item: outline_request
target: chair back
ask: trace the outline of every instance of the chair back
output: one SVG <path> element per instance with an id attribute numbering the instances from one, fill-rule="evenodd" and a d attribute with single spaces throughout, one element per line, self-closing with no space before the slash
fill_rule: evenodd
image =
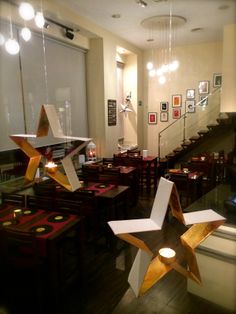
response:
<path id="1" fill-rule="evenodd" d="M 26 195 L 22 194 L 8 193 L 2 192 L 2 204 L 6 204 L 15 205 L 21 207 L 25 207 L 25 201 L 26 203 L 25 196 Z"/>

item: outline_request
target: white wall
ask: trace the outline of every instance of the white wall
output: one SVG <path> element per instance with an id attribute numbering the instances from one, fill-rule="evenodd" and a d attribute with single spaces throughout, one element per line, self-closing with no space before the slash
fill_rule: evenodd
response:
<path id="1" fill-rule="evenodd" d="M 144 128 L 147 126 L 147 148 L 151 155 L 158 153 L 158 133 L 173 121 L 172 114 L 172 106 L 171 102 L 173 94 L 182 94 L 182 100 L 181 113 L 185 112 L 186 89 L 195 89 L 196 95 L 196 101 L 199 101 L 198 86 L 199 81 L 208 80 L 210 83 L 210 92 L 212 91 L 213 75 L 215 73 L 221 73 L 222 65 L 222 42 L 216 42 L 214 43 L 208 43 L 193 45 L 183 46 L 175 48 L 176 52 L 175 53 L 180 63 L 179 69 L 168 77 L 168 82 L 164 85 L 160 85 L 157 77 L 152 78 L 148 77 L 147 69 L 144 74 L 145 98 L 145 111 Z M 160 101 L 169 101 L 169 122 L 160 122 Z M 158 112 L 158 121 L 157 125 L 148 125 L 147 122 L 147 112 Z M 153 52 L 150 50 L 145 52 L 144 57 L 144 67 L 150 59 Z M 154 54 L 158 52 L 155 50 Z"/>

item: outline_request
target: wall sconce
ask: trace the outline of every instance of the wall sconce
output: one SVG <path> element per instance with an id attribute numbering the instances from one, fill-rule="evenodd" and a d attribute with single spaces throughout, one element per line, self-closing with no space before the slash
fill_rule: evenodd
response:
<path id="1" fill-rule="evenodd" d="M 68 39 L 73 40 L 74 38 L 74 33 L 72 29 L 70 29 L 66 28 L 65 33 L 65 35 Z"/>
<path id="2" fill-rule="evenodd" d="M 91 142 L 87 145 L 86 150 L 86 156 L 88 161 L 96 161 L 96 147 L 95 143 Z"/>
<path id="3" fill-rule="evenodd" d="M 53 163 L 55 162 L 49 161 L 51 162 L 48 162 L 45 166 L 46 171 L 49 173 L 55 173 L 57 170 L 57 164 Z"/>
<path id="4" fill-rule="evenodd" d="M 145 1 L 141 0 L 136 0 L 136 3 L 142 7 L 144 8 L 148 5 L 147 4 Z"/>

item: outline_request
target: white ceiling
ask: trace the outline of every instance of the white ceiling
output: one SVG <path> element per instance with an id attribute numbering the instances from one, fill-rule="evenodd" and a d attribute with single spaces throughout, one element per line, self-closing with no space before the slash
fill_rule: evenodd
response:
<path id="1" fill-rule="evenodd" d="M 176 29 L 174 33 L 175 41 L 175 45 L 181 45 L 211 41 L 217 41 L 222 39 L 224 24 L 236 23 L 236 0 L 144 0 L 148 5 L 144 8 L 137 4 L 137 0 L 69 0 L 61 2 L 65 5 L 78 12 L 79 15 L 86 17 L 98 25 L 112 32 L 140 48 L 147 49 L 159 46 L 161 41 L 161 35 L 160 31 L 151 29 L 145 29 L 140 23 L 147 18 L 164 14 L 169 16 L 174 15 L 182 16 L 186 19 L 186 23 Z M 120 14 L 120 18 L 113 18 L 112 14 Z M 191 29 L 201 28 L 201 30 L 193 32 Z M 153 37 L 154 41 L 150 42 L 146 40 Z"/>

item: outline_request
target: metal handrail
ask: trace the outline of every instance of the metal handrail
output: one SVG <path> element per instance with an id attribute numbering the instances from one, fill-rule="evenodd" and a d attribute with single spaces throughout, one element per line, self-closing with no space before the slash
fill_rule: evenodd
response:
<path id="1" fill-rule="evenodd" d="M 161 140 L 161 136 L 163 132 L 164 132 L 182 119 L 184 119 L 183 136 L 183 141 L 185 141 L 185 120 L 189 112 L 188 111 L 186 112 L 180 116 L 180 118 L 174 121 L 166 127 L 159 132 L 158 137 L 158 156 L 160 157 Z M 205 97 L 194 105 L 194 107 L 202 106 L 201 105 L 202 103 L 212 95 L 213 95 L 220 90 L 221 90 L 221 87 L 217 87 L 210 93 Z"/>

